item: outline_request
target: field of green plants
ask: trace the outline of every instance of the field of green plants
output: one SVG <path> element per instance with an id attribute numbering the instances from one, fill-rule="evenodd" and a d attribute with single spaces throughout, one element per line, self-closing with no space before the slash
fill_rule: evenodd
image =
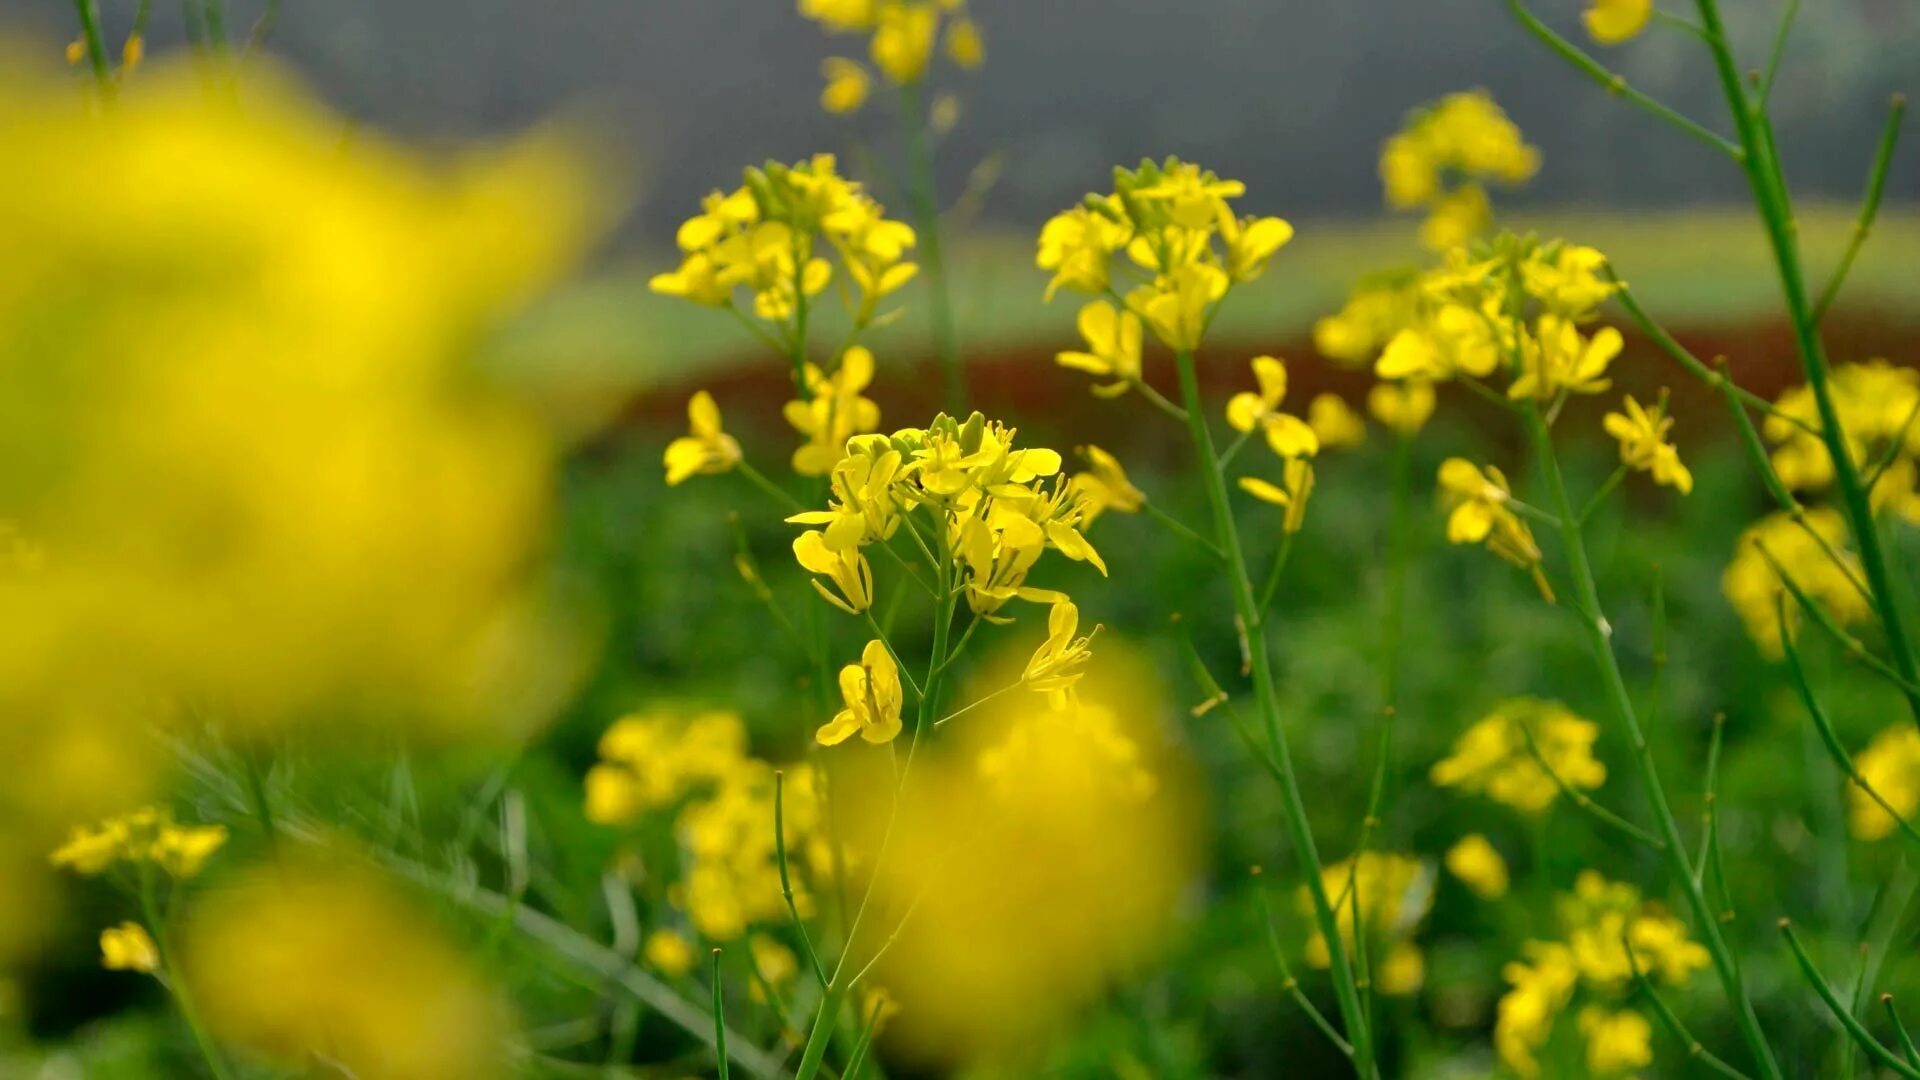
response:
<path id="1" fill-rule="evenodd" d="M 1770 28 L 1771 53 L 1736 56 L 1718 0 L 1490 4 L 1599 94 L 1665 122 L 1636 153 L 1711 152 L 1748 185 L 1752 204 L 1649 211 L 1505 211 L 1542 155 L 1489 93 L 1462 87 L 1379 132 L 1380 219 L 1342 223 L 1290 217 L 1287 197 L 1177 158 L 1120 163 L 1022 235 L 979 221 L 993 173 L 943 192 L 934 165 L 974 79 L 991 75 L 992 11 L 957 0 L 797 0 L 820 35 L 822 109 L 887 113 L 899 154 L 858 142 L 717 177 L 663 252 L 605 254 L 628 199 L 589 129 L 560 123 L 487 147 L 425 149 L 342 120 L 273 61 L 274 4 L 246 23 L 219 0 L 189 0 L 186 49 L 147 56 L 148 4 L 76 0 L 73 43 L 0 69 L 0 374 L 0 1018 L 0 1077 L 472 1079 L 526 1077 L 1918 1077 L 1920 840 L 1920 291 L 1901 98 L 1860 158 L 1860 204 L 1795 204 L 1772 116 L 1799 6 L 1724 14 Z M 1720 114 L 1684 116 L 1614 73 L 1616 59 L 1656 36 L 1686 43 L 1724 92 Z"/>

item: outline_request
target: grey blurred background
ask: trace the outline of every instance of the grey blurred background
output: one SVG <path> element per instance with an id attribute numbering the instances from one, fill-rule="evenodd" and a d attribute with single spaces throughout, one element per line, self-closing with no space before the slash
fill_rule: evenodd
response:
<path id="1" fill-rule="evenodd" d="M 989 46 L 987 67 L 972 76 L 939 75 L 965 101 L 962 120 L 940 152 L 944 191 L 954 192 L 974 163 L 998 152 L 1008 167 L 983 208 L 988 223 L 1021 231 L 1103 181 L 1111 164 L 1174 152 L 1276 195 L 1265 209 L 1302 216 L 1364 216 L 1379 209 L 1374 152 L 1408 107 L 1451 90 L 1486 86 L 1545 152 L 1545 170 L 1515 204 L 1676 206 L 1739 198 L 1739 175 L 1692 141 L 1601 92 L 1524 34 L 1496 0 L 973 0 Z M 863 139 L 887 154 L 885 101 L 852 119 L 827 117 L 816 106 L 821 58 L 860 47 L 856 39 L 831 39 L 798 16 L 791 0 L 286 0 L 272 46 L 345 113 L 414 137 L 441 138 L 509 132 L 566 110 L 584 109 L 636 171 L 640 199 L 627 229 L 630 243 L 657 243 L 705 190 L 736 181 L 740 165 L 769 156 L 793 159 L 821 149 L 847 153 Z M 1801 196 L 1855 198 L 1891 91 L 1920 89 L 1920 0 L 1808 0 L 1800 16 L 1776 98 L 1793 183 Z M 1637 85 L 1724 131 L 1713 74 L 1684 34 L 1656 27 L 1636 43 L 1598 52 Z M 73 36 L 73 7 L 62 0 L 0 0 L 0 25 L 58 44 Z M 1749 63 L 1762 63 L 1783 0 L 1734 0 L 1725 6 Z M 156 0 L 151 36 L 156 54 L 180 42 L 178 3 Z M 1914 197 L 1920 138 L 1904 147 L 1888 191 L 1896 203 Z M 1539 14 L 1577 39 L 1581 0 L 1534 0 Z M 99 0 L 115 42 L 131 20 L 136 0 Z M 242 37 L 261 8 L 261 0 L 229 0 L 229 26 Z"/>

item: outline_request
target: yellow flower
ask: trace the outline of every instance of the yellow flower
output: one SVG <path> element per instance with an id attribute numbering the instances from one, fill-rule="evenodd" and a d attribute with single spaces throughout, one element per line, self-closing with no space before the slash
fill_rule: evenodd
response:
<path id="1" fill-rule="evenodd" d="M 1367 934 L 1371 948 L 1385 948 L 1376 986 L 1382 993 L 1399 996 L 1416 992 L 1424 982 L 1425 963 L 1412 939 L 1433 903 L 1432 870 L 1416 858 L 1393 853 L 1364 851 L 1360 855 L 1323 868 L 1321 881 L 1330 899 L 1348 898 L 1335 909 L 1339 935 L 1350 955 L 1354 949 L 1356 907 L 1360 932 Z M 1326 941 L 1316 930 L 1308 939 L 1303 953 L 1310 966 L 1325 970 L 1331 962 Z M 1301 914 L 1312 914 L 1312 899 L 1303 885 L 1295 896 Z"/>
<path id="2" fill-rule="evenodd" d="M 1049 695 L 1051 707 L 1057 710 L 1066 709 L 1072 698 L 1073 688 L 1084 673 L 1083 669 L 1092 656 L 1090 648 L 1092 634 L 1076 637 L 1078 626 L 1078 607 L 1069 600 L 1062 598 L 1053 602 L 1050 612 L 1048 637 L 1034 653 L 1022 676 L 1022 681 L 1029 689 Z"/>
<path id="3" fill-rule="evenodd" d="M 749 988 L 750 997 L 757 1002 L 767 1001 L 762 982 L 776 990 L 793 981 L 799 970 L 797 959 L 792 950 L 768 935 L 755 933 L 747 942 L 753 968 L 759 977 L 751 981 Z"/>
<path id="4" fill-rule="evenodd" d="M 1272 450 L 1284 458 L 1310 457 L 1318 453 L 1320 442 L 1314 428 L 1300 418 L 1278 411 L 1286 395 L 1288 381 L 1286 369 L 1282 361 L 1270 356 L 1259 356 L 1249 362 L 1260 390 L 1236 393 L 1227 404 L 1227 419 L 1236 431 L 1249 432 L 1260 427 Z"/>
<path id="5" fill-rule="evenodd" d="M 741 450 L 737 441 L 722 430 L 721 415 L 711 394 L 702 389 L 690 399 L 688 407 L 691 434 L 674 440 L 667 448 L 664 455 L 666 481 L 670 486 L 679 484 L 696 474 L 719 474 L 731 470 L 741 460 Z"/>
<path id="6" fill-rule="evenodd" d="M 1777 659 L 1782 655 L 1781 632 L 1798 626 L 1802 615 L 1797 602 L 1785 589 L 1767 554 L 1814 601 L 1843 627 L 1871 619 L 1872 611 L 1854 583 L 1861 571 L 1856 555 L 1846 549 L 1849 533 L 1845 521 L 1834 508 L 1822 506 L 1805 510 L 1799 520 L 1783 512 L 1775 512 L 1742 532 L 1733 557 L 1722 576 L 1722 590 L 1764 655 Z M 1778 602 L 1784 596 L 1786 627 L 1781 627 Z"/>
<path id="7" fill-rule="evenodd" d="M 1234 282 L 1251 281 L 1264 273 L 1273 255 L 1294 237 L 1294 228 L 1289 222 L 1277 217 L 1237 219 L 1229 215 L 1220 218 L 1218 223 L 1226 251 L 1223 267 Z"/>
<path id="8" fill-rule="evenodd" d="M 102 872 L 122 857 L 128 842 L 126 827 L 116 821 L 110 821 L 97 829 L 76 826 L 72 831 L 69 840 L 49 855 L 51 865 L 68 868 L 84 876 L 93 876 Z"/>
<path id="9" fill-rule="evenodd" d="M 1493 225 L 1493 214 L 1489 198 L 1484 187 L 1476 183 L 1468 182 L 1433 200 L 1428 215 L 1421 224 L 1419 232 L 1421 243 L 1432 251 L 1445 251 L 1466 245 Z"/>
<path id="10" fill-rule="evenodd" d="M 880 425 L 879 407 L 862 393 L 873 379 L 874 357 L 866 347 L 857 345 L 847 348 L 832 376 L 827 376 L 811 363 L 802 366 L 802 381 L 809 398 L 790 401 L 783 407 L 783 416 L 807 441 L 792 455 L 791 464 L 795 472 L 807 476 L 827 475 L 844 457 L 848 440 L 857 434 L 871 432 Z"/>
<path id="11" fill-rule="evenodd" d="M 1442 463 L 1438 477 L 1442 495 L 1451 508 L 1447 525 L 1448 542 L 1459 544 L 1485 543 L 1490 550 L 1517 567 L 1537 570 L 1542 555 L 1530 530 L 1509 507 L 1511 489 L 1501 471 L 1489 464 L 1484 471 L 1462 458 L 1451 458 Z"/>
<path id="12" fill-rule="evenodd" d="M 668 979 L 680 978 L 692 970 L 696 962 L 694 947 L 683 935 L 672 929 L 660 928 L 648 935 L 643 947 L 643 957 L 648 966 Z"/>
<path id="13" fill-rule="evenodd" d="M 1644 408 L 1629 395 L 1624 398 L 1624 413 L 1609 412 L 1603 419 L 1604 429 L 1620 443 L 1620 453 L 1623 464 L 1651 474 L 1656 483 L 1671 486 L 1683 494 L 1691 493 L 1693 476 L 1680 460 L 1677 450 L 1667 439 L 1674 420 L 1664 412 L 1664 398 L 1650 411 Z"/>
<path id="14" fill-rule="evenodd" d="M 1640 1013 L 1630 1009 L 1610 1010 L 1593 1004 L 1580 1009 L 1577 1019 L 1578 1030 L 1587 1041 L 1586 1060 L 1590 1071 L 1597 1076 L 1611 1076 L 1652 1064 L 1651 1025 Z"/>
<path id="15" fill-rule="evenodd" d="M 159 969 L 160 959 L 158 948 L 146 929 L 139 923 L 128 921 L 103 930 L 99 938 L 103 967 L 112 970 L 122 970 L 153 973 Z"/>
<path id="16" fill-rule="evenodd" d="M 1118 219 L 1118 212 L 1108 207 L 1105 213 L 1083 205 L 1056 215 L 1043 226 L 1037 241 L 1036 266 L 1054 273 L 1044 295 L 1049 302 L 1059 288 L 1098 294 L 1106 290 L 1109 280 L 1109 259 L 1127 240 L 1127 229 Z"/>
<path id="17" fill-rule="evenodd" d="M 1083 509 L 1082 526 L 1090 525 L 1101 514 L 1109 510 L 1125 513 L 1137 513 L 1147 501 L 1145 494 L 1132 484 L 1120 462 L 1110 453 L 1095 445 L 1079 447 L 1078 451 L 1089 468 L 1072 476 L 1069 488 L 1081 498 Z"/>
<path id="18" fill-rule="evenodd" d="M 1571 320 L 1546 314 L 1540 319 L 1538 337 L 1522 339 L 1522 372 L 1508 388 L 1508 397 L 1516 400 L 1530 396 L 1540 401 L 1550 401 L 1562 393 L 1591 394 L 1604 392 L 1612 383 L 1604 375 L 1623 347 L 1622 335 L 1613 327 L 1603 327 L 1589 339 L 1581 335 Z"/>
<path id="19" fill-rule="evenodd" d="M 846 114 L 859 110 L 867 99 L 870 89 L 870 79 L 866 69 L 856 62 L 845 58 L 832 57 L 823 61 L 821 71 L 825 83 L 820 99 L 822 108 L 829 113 Z"/>
<path id="20" fill-rule="evenodd" d="M 1209 307 L 1225 293 L 1229 282 L 1227 276 L 1215 267 L 1197 263 L 1178 266 L 1155 287 L 1142 287 L 1129 296 L 1129 305 L 1139 309 L 1146 322 L 1165 345 L 1177 351 L 1191 351 L 1197 348 L 1204 333 Z"/>
<path id="21" fill-rule="evenodd" d="M 865 556 L 856 548 L 835 551 L 828 545 L 824 532 L 809 529 L 794 540 L 793 549 L 798 563 L 813 574 L 826 577 L 833 583 L 835 591 L 831 591 L 816 578 L 812 583 L 817 592 L 831 604 L 850 614 L 860 614 L 871 605 L 873 588 L 871 568 Z"/>
<path id="22" fill-rule="evenodd" d="M 1526 941 L 1522 947 L 1526 960 L 1509 962 L 1503 969 L 1503 977 L 1511 986 L 1498 1002 L 1494 1036 L 1495 1048 L 1502 1062 L 1521 1077 L 1532 1078 L 1541 1075 L 1536 1053 L 1549 1041 L 1554 1022 L 1574 993 L 1580 979 L 1569 949 L 1561 943 Z"/>
<path id="23" fill-rule="evenodd" d="M 1348 405 L 1339 394 L 1323 393 L 1314 397 L 1309 404 L 1307 421 L 1322 448 L 1332 448 L 1356 446 L 1364 442 L 1366 429 L 1363 418 Z"/>
<path id="24" fill-rule="evenodd" d="M 1651 19 L 1654 7 L 1653 0 L 1591 0 L 1591 4 L 1581 17 L 1590 36 L 1601 45 L 1614 45 L 1623 43 L 1639 35 Z"/>
<path id="25" fill-rule="evenodd" d="M 1285 459 L 1283 466 L 1283 485 L 1277 485 L 1257 477 L 1246 476 L 1238 479 L 1238 486 L 1260 500 L 1285 508 L 1282 526 L 1285 532 L 1296 533 L 1303 527 L 1306 507 L 1314 485 L 1314 473 L 1311 460 L 1301 457 Z"/>
<path id="26" fill-rule="evenodd" d="M 1920 732 L 1911 723 L 1901 722 L 1882 730 L 1855 759 L 1856 767 L 1869 786 L 1886 800 L 1904 819 L 1912 820 L 1920 809 Z M 1898 827 L 1895 819 L 1861 788 L 1850 781 L 1847 786 L 1850 830 L 1860 840 L 1877 840 L 1889 835 Z"/>
<path id="27" fill-rule="evenodd" d="M 1078 316 L 1078 328 L 1087 345 L 1087 351 L 1064 351 L 1057 354 L 1056 360 L 1060 365 L 1116 381 L 1093 387 L 1093 393 L 1105 397 L 1113 397 L 1124 393 L 1140 378 L 1143 332 L 1141 319 L 1131 311 L 1119 311 L 1107 300 L 1096 300 L 1084 306 Z"/>
<path id="28" fill-rule="evenodd" d="M 1444 858 L 1447 869 L 1478 896 L 1486 900 L 1497 900 L 1506 894 L 1509 884 L 1507 863 L 1483 834 L 1475 833 L 1466 836 L 1449 848 Z"/>
<path id="29" fill-rule="evenodd" d="M 88 54 L 88 44 L 84 35 L 75 38 L 66 45 L 64 52 L 64 58 L 69 65 L 78 65 L 86 59 Z"/>
<path id="30" fill-rule="evenodd" d="M 137 31 L 129 34 L 123 46 L 121 59 L 122 75 L 130 74 L 142 64 L 146 52 L 144 36 Z"/>
<path id="31" fill-rule="evenodd" d="M 1503 317 L 1460 304 L 1445 304 L 1424 324 L 1406 327 L 1390 338 L 1375 365 L 1375 374 L 1384 380 L 1415 379 L 1442 381 L 1461 373 L 1483 379 L 1500 366 L 1505 349 Z"/>
<path id="32" fill-rule="evenodd" d="M 1548 313 L 1582 324 L 1596 318 L 1598 306 L 1620 291 L 1623 285 L 1606 277 L 1607 258 L 1594 247 L 1555 243 L 1531 251 L 1520 267 L 1522 284 L 1527 294 L 1539 300 Z"/>
<path id="33" fill-rule="evenodd" d="M 841 32 L 861 31 L 871 29 L 876 19 L 878 0 L 798 0 L 798 11 L 805 17 L 821 24 L 829 30 Z"/>
<path id="34" fill-rule="evenodd" d="M 172 877 L 183 880 L 197 875 L 206 862 L 228 839 L 226 827 L 218 825 L 185 827 L 169 824 L 161 828 L 150 849 L 149 857 Z"/>
<path id="35" fill-rule="evenodd" d="M 924 76 L 932 53 L 938 28 L 939 14 L 933 6 L 894 0 L 879 0 L 878 17 L 870 43 L 870 53 L 873 63 L 889 80 L 898 85 L 916 83 Z"/>
<path id="36" fill-rule="evenodd" d="M 1567 787 L 1577 790 L 1597 788 L 1604 783 L 1608 771 L 1591 753 L 1599 732 L 1597 725 L 1578 716 L 1559 703 L 1528 698 L 1504 700 L 1455 740 L 1450 755 L 1432 766 L 1428 778 L 1438 786 L 1456 788 L 1466 794 L 1481 794 L 1524 813 L 1536 815 L 1551 807 L 1561 790 L 1528 748 L 1526 734 L 1530 730 L 1539 755 Z"/>
<path id="37" fill-rule="evenodd" d="M 1369 391 L 1367 402 L 1369 413 L 1382 424 L 1404 435 L 1410 436 L 1419 432 L 1431 416 L 1435 406 L 1436 395 L 1431 383 L 1421 378 L 1400 381 L 1376 383 Z"/>
<path id="38" fill-rule="evenodd" d="M 984 61 L 984 44 L 977 25 L 969 18 L 963 14 L 949 22 L 945 35 L 945 51 L 956 66 L 969 71 L 979 68 Z"/>
<path id="39" fill-rule="evenodd" d="M 873 640 L 864 649 L 860 663 L 846 665 L 840 671 L 839 684 L 845 706 L 816 732 L 816 741 L 825 746 L 837 745 L 856 733 L 869 744 L 884 744 L 892 741 L 902 729 L 903 690 L 897 666 L 883 641 Z"/>
<path id="40" fill-rule="evenodd" d="M 888 1021 L 900 1012 L 900 1005 L 891 992 L 882 986 L 867 984 L 862 986 L 860 1012 L 864 1024 L 870 1027 L 876 1037 Z"/>

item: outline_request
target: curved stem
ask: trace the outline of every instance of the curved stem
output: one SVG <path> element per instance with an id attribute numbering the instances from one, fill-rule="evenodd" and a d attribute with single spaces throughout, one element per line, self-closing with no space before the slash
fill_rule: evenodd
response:
<path id="1" fill-rule="evenodd" d="M 1781 918 L 1779 928 L 1805 978 L 1854 1041 L 1879 1064 L 1910 1080 L 1920 1080 L 1920 1071 L 1889 1050 L 1869 1033 L 1822 976 L 1796 935 L 1787 919 Z"/>
<path id="2" fill-rule="evenodd" d="M 111 99 L 113 92 L 111 73 L 100 26 L 96 0 L 74 0 L 76 12 L 81 25 L 81 32 L 89 65 L 103 98 Z"/>
<path id="3" fill-rule="evenodd" d="M 1823 320 L 1837 296 L 1871 230 L 1881 203 L 1887 175 L 1897 141 L 1906 106 L 1905 97 L 1896 94 L 1891 100 L 1888 115 L 1870 172 L 1866 191 L 1855 227 L 1840 261 L 1833 272 L 1814 307 L 1811 318 L 1817 323 Z"/>

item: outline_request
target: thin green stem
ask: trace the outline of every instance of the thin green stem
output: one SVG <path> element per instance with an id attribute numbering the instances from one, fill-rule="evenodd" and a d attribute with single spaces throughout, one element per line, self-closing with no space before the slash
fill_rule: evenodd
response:
<path id="1" fill-rule="evenodd" d="M 1920 686 L 1906 682 L 1897 671 L 1866 648 L 1864 644 L 1841 628 L 1827 611 L 1798 584 L 1763 542 L 1756 540 L 1755 545 L 1774 571 L 1783 588 L 1794 598 L 1801 610 L 1838 644 L 1848 656 L 1862 663 L 1910 696 L 1920 692 Z"/>
<path id="2" fill-rule="evenodd" d="M 714 1035 L 716 1061 L 719 1080 L 729 1080 L 730 1065 L 726 1047 L 726 1026 L 723 1007 L 724 1000 L 721 966 L 722 949 L 715 947 L 711 953 L 711 972 L 712 1006 L 715 1030 Z"/>
<path id="3" fill-rule="evenodd" d="M 1259 600 L 1259 611 L 1264 619 L 1265 615 L 1270 609 L 1277 592 L 1290 556 L 1296 534 L 1289 530 L 1283 530 L 1279 545 L 1274 554 L 1271 566 Z"/>
<path id="4" fill-rule="evenodd" d="M 76 12 L 79 20 L 87 58 L 97 86 L 103 98 L 111 100 L 113 93 L 112 77 L 100 24 L 96 0 L 74 0 Z"/>
<path id="5" fill-rule="evenodd" d="M 1620 96 L 1652 115 L 1674 126 L 1733 159 L 1740 160 L 1743 155 L 1741 147 L 1629 85 L 1624 76 L 1610 70 L 1594 58 L 1546 26 L 1519 0 L 1509 0 L 1509 8 L 1525 28 L 1568 62 L 1610 93 Z"/>
<path id="6" fill-rule="evenodd" d="M 1789 920 L 1781 918 L 1778 925 L 1804 977 L 1856 1044 L 1883 1067 L 1911 1080 L 1920 1080 L 1920 1069 L 1907 1063 L 1872 1036 L 1841 1000 L 1823 977 L 1793 930 Z"/>
<path id="7" fill-rule="evenodd" d="M 1148 516 L 1177 536 L 1199 546 L 1217 559 L 1224 558 L 1224 553 L 1212 542 L 1203 537 L 1199 533 L 1162 510 L 1149 499 L 1141 504 Z"/>
<path id="8" fill-rule="evenodd" d="M 1692 876 L 1690 863 L 1647 741 L 1640 725 L 1611 641 L 1612 630 L 1604 615 L 1584 540 L 1552 445 L 1551 434 L 1536 407 L 1525 413 L 1538 463 L 1561 521 L 1560 530 L 1584 635 L 1618 722 L 1633 751 L 1632 760 L 1664 845 L 1662 853 L 1684 893 L 1698 932 L 1713 961 L 1725 995 L 1757 1065 L 1766 1080 L 1781 1080 L 1781 1073 L 1746 990 L 1737 954 L 1729 947 L 1705 895 Z"/>
<path id="9" fill-rule="evenodd" d="M 1702 829 L 1698 855 L 1692 873 L 1696 882 L 1703 882 L 1707 871 L 1708 857 L 1717 823 L 1717 810 L 1719 767 L 1724 738 L 1725 713 L 1716 713 L 1709 743 L 1702 801 Z"/>
<path id="10" fill-rule="evenodd" d="M 1270 752 L 1279 778 L 1284 812 L 1295 854 L 1307 884 L 1318 928 L 1328 944 L 1332 980 L 1349 1041 L 1353 1044 L 1355 1070 L 1363 1079 L 1378 1076 L 1373 1045 L 1352 968 L 1324 882 L 1322 868 L 1280 719 L 1263 615 L 1254 595 L 1234 520 L 1229 494 L 1219 467 L 1211 432 L 1206 422 L 1200 388 L 1191 353 L 1183 349 L 1175 358 L 1198 468 L 1212 508 L 1217 539 L 1227 557 L 1229 585 L 1235 610 L 1247 638 L 1250 665 Z"/>
<path id="11" fill-rule="evenodd" d="M 1626 463 L 1619 464 L 1588 500 L 1578 515 L 1578 521 L 1583 526 L 1589 522 L 1596 511 L 1624 480 L 1630 470 Z"/>
<path id="12" fill-rule="evenodd" d="M 1563 795 L 1578 808 L 1591 816 L 1600 823 L 1657 850 L 1663 850 L 1667 847 L 1664 841 L 1601 805 L 1570 784 L 1554 769 L 1541 750 L 1533 733 L 1528 725 L 1521 722 L 1520 726 L 1529 756 L 1559 791 Z"/>
<path id="13" fill-rule="evenodd" d="M 930 322 L 936 351 L 943 373 L 947 411 L 957 416 L 966 416 L 968 395 L 965 373 L 959 357 L 956 328 L 951 305 L 950 282 L 944 258 L 935 174 L 921 84 L 913 81 L 900 86 L 900 116 L 910 160 L 911 189 L 920 232 L 919 240 L 928 281 Z"/>
<path id="14" fill-rule="evenodd" d="M 1767 65 L 1756 89 L 1756 100 L 1763 106 L 1768 102 L 1786 50 L 1792 27 L 1798 15 L 1801 0 L 1788 0 L 1776 30 Z M 1703 40 L 1708 40 L 1703 33 Z"/>
<path id="15" fill-rule="evenodd" d="M 1271 952 L 1282 978 L 1282 987 L 1293 999 L 1309 1019 L 1343 1055 L 1351 1059 L 1354 1053 L 1353 1047 L 1340 1034 L 1326 1017 L 1305 994 L 1285 957 L 1285 952 L 1279 937 L 1270 899 L 1264 889 L 1256 889 L 1260 896 L 1266 936 Z"/>
<path id="16" fill-rule="evenodd" d="M 1733 383 L 1724 370 L 1717 371 L 1698 359 L 1647 313 L 1627 286 L 1610 266 L 1605 271 L 1610 280 L 1620 287 L 1614 296 L 1638 327 L 1660 349 L 1681 365 L 1684 370 L 1709 387 L 1729 392 L 1736 400 L 1769 416 L 1794 425 L 1807 434 L 1818 436 L 1818 429 L 1800 418 L 1782 411 L 1772 402 Z"/>
<path id="17" fill-rule="evenodd" d="M 1896 146 L 1906 106 L 1905 96 L 1895 95 L 1891 100 L 1888 114 L 1869 175 L 1866 191 L 1855 227 L 1840 261 L 1834 270 L 1813 309 L 1811 317 L 1816 324 L 1822 322 L 1837 297 L 1859 253 L 1870 234 L 1882 200 L 1886 179 Z"/>
<path id="18" fill-rule="evenodd" d="M 1186 411 L 1168 399 L 1143 379 L 1135 376 L 1133 384 L 1145 400 L 1177 422 L 1186 423 Z"/>
<path id="19" fill-rule="evenodd" d="M 277 849 L 278 833 L 269 795 L 265 771 L 256 748 L 250 745 L 239 747 L 250 803 L 261 828 L 266 848 L 271 853 Z"/>
<path id="20" fill-rule="evenodd" d="M 1024 682 L 1016 681 L 991 692 L 962 707 L 954 712 L 938 719 L 932 723 L 935 728 L 941 727 L 980 706 L 1024 685 Z"/>
<path id="21" fill-rule="evenodd" d="M 1920 1068 L 1920 1049 L 1916 1048 L 1914 1041 L 1896 1007 L 1893 995 L 1885 992 L 1880 999 L 1898 1038 L 1904 1059 L 1908 1065 Z"/>
<path id="22" fill-rule="evenodd" d="M 804 921 L 799 912 L 796 897 L 790 881 L 789 863 L 784 835 L 784 770 L 775 770 L 774 831 L 776 855 L 782 894 L 810 967 L 823 990 L 828 984 L 827 975 L 814 947 Z"/>
<path id="23" fill-rule="evenodd" d="M 1903 456 L 1908 437 L 1920 415 L 1920 398 L 1917 398 L 1901 426 L 1863 480 L 1868 492 L 1874 491 L 1889 468 Z"/>
<path id="24" fill-rule="evenodd" d="M 1730 1080 L 1749 1080 L 1746 1075 L 1706 1049 L 1690 1032 L 1671 1009 L 1659 996 L 1639 965 L 1628 935 L 1623 934 L 1621 941 L 1636 985 L 1654 1007 L 1656 1013 L 1672 1035 L 1686 1046 L 1688 1055 Z"/>
<path id="25" fill-rule="evenodd" d="M 151 861 L 143 861 L 139 867 L 138 893 L 140 906 L 159 959 L 158 969 L 195 1043 L 197 1049 L 215 1080 L 228 1080 L 231 1074 L 221 1053 L 199 1018 L 187 983 L 176 967 L 170 938 L 168 921 L 162 916 L 157 898 L 156 867 Z"/>
<path id="26" fill-rule="evenodd" d="M 806 509 L 803 503 L 796 497 L 773 482 L 758 470 L 752 466 L 742 457 L 735 464 L 737 471 L 788 512 L 797 513 Z"/>

